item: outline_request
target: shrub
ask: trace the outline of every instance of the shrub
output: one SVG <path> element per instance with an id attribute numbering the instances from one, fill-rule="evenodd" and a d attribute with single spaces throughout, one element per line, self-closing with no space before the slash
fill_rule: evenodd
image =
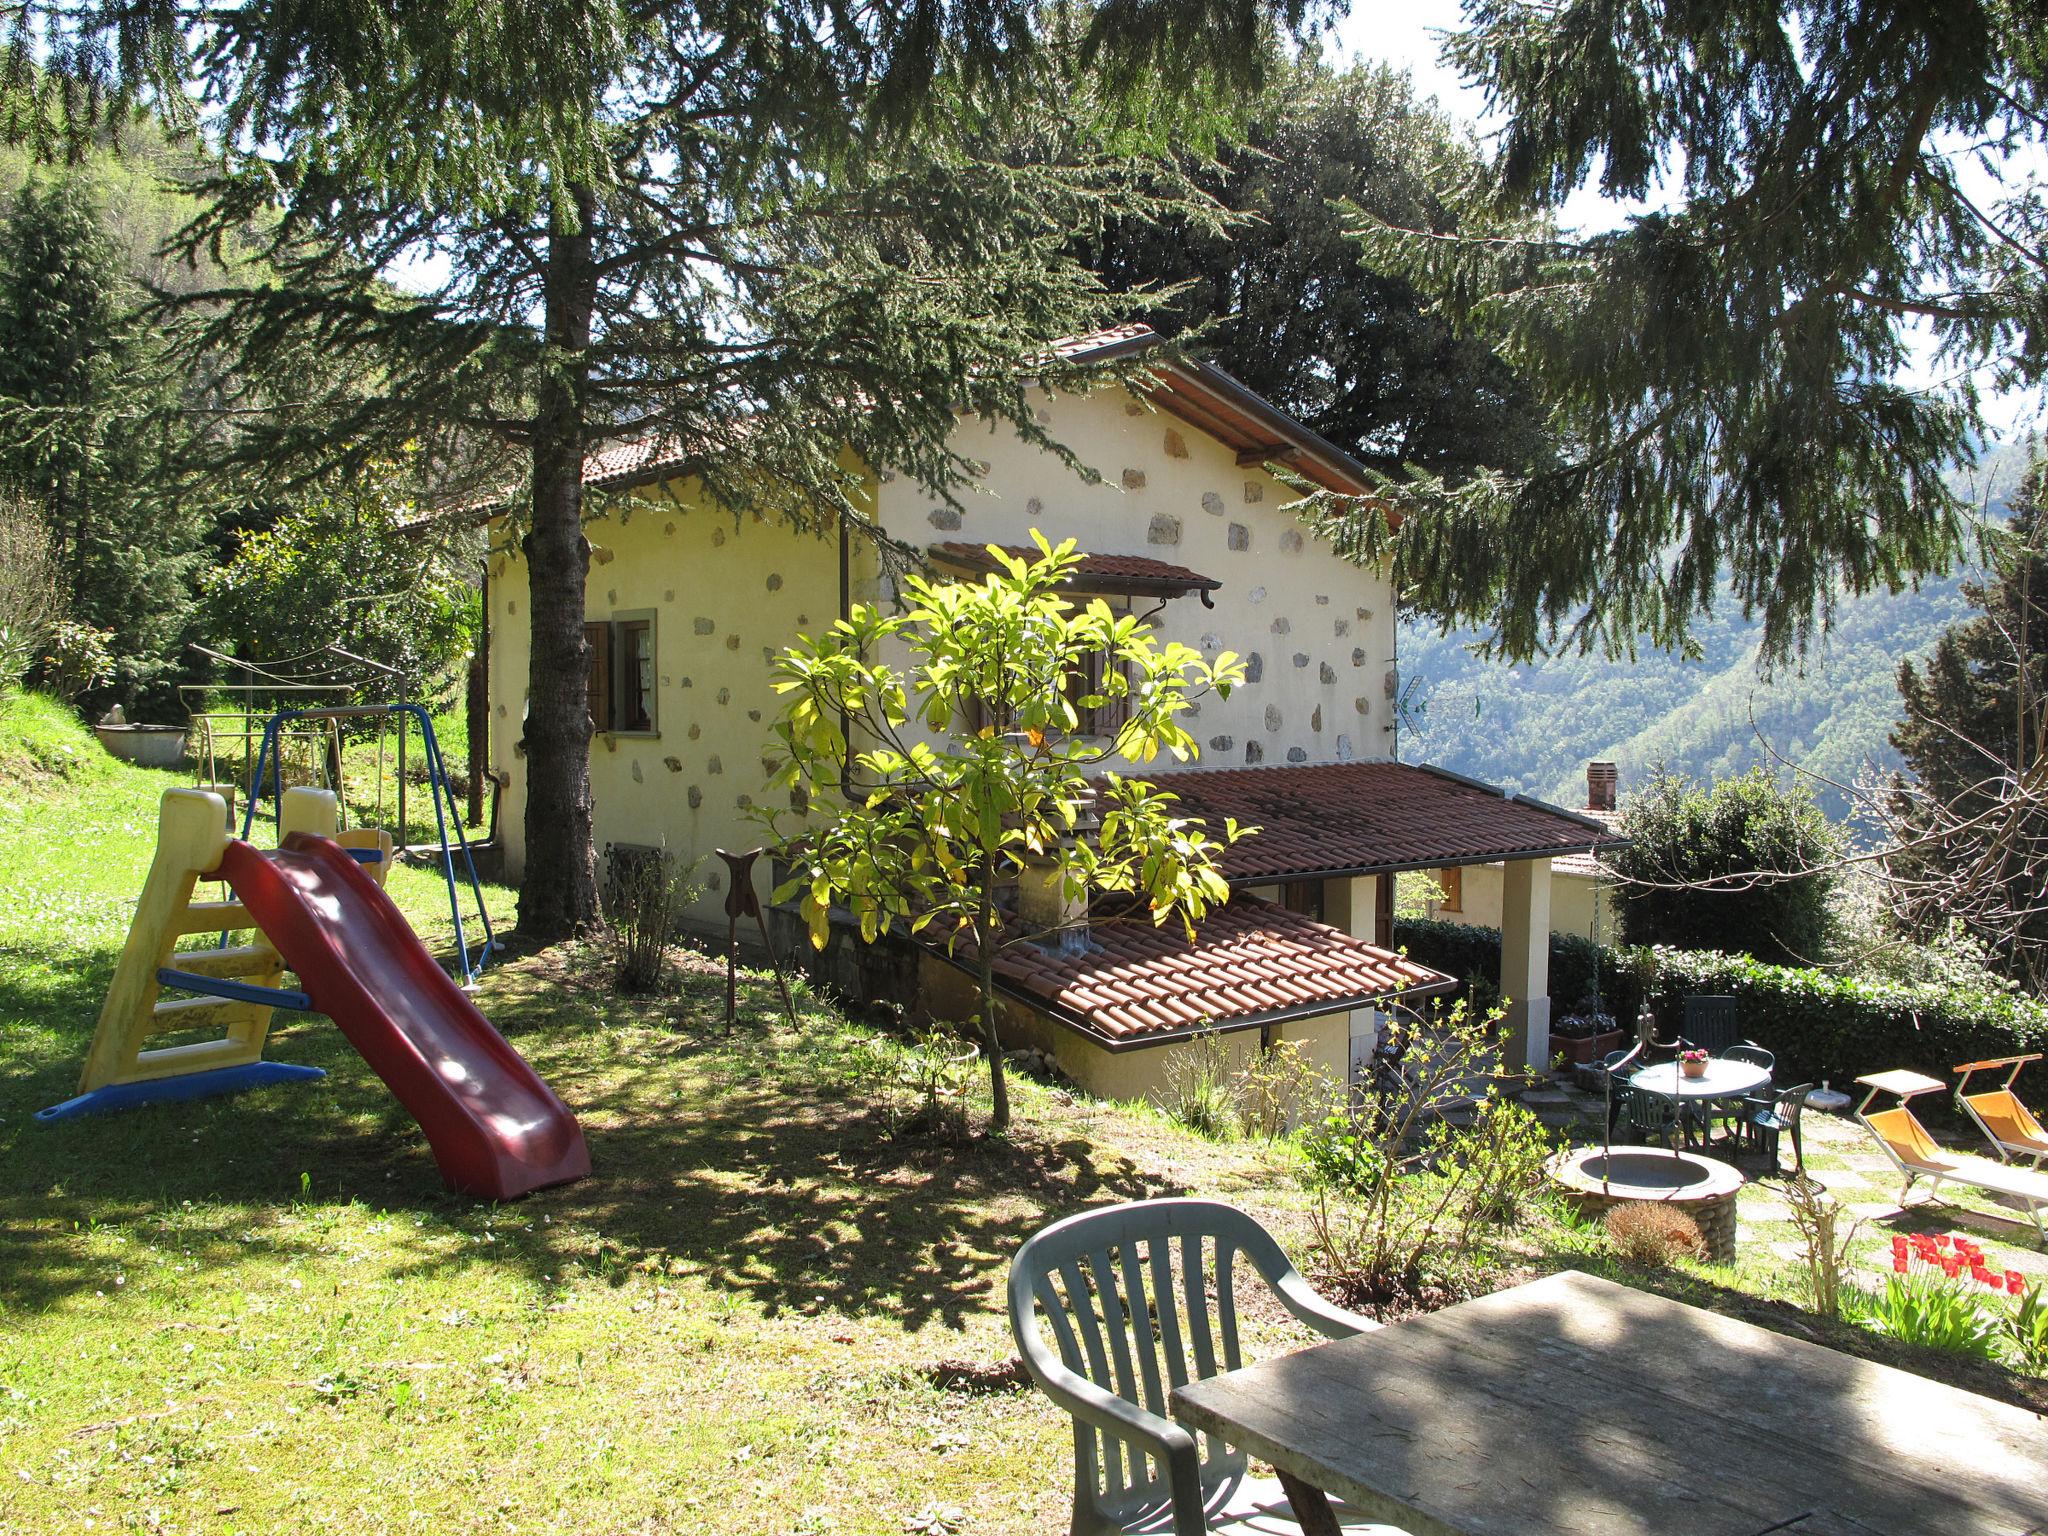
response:
<path id="1" fill-rule="evenodd" d="M 667 952 L 678 911 L 689 899 L 685 881 L 673 871 L 671 858 L 664 849 L 627 847 L 608 844 L 605 850 L 606 874 L 602 905 L 613 935 L 615 984 L 624 993 L 643 994 L 658 989 L 665 970 Z"/>
<path id="2" fill-rule="evenodd" d="M 1425 1021 L 1412 1015 L 1401 1026 L 1414 1032 L 1398 1081 L 1373 1082 L 1357 1092 L 1351 1104 L 1303 1130 L 1304 1180 L 1318 1197 L 1310 1219 L 1324 1276 L 1350 1305 L 1384 1314 L 1428 1295 L 1433 1268 L 1467 1251 L 1479 1225 L 1513 1218 L 1533 1186 L 1548 1148 L 1546 1135 L 1526 1109 L 1501 1101 L 1489 1085 L 1466 1127 L 1444 1119 L 1444 1112 L 1468 1100 L 1472 1084 L 1497 1062 L 1507 1035 L 1499 1013 L 1473 1016 L 1460 1004 Z"/>
<path id="3" fill-rule="evenodd" d="M 1761 766 L 1709 786 L 1660 770 L 1629 799 L 1619 829 L 1632 841 L 1607 856 L 1622 880 L 1617 905 L 1623 937 L 1631 944 L 1673 945 L 1751 955 L 1775 963 L 1808 964 L 1823 956 L 1831 931 L 1831 894 L 1837 876 L 1824 868 L 1840 859 L 1844 839 L 1802 785 L 1782 786 Z M 1770 877 L 1715 886 L 1711 882 L 1755 873 Z"/>
<path id="4" fill-rule="evenodd" d="M 1167 1067 L 1164 1108 L 1171 1117 L 1198 1134 L 1213 1139 L 1226 1139 L 1235 1131 L 1239 1117 L 1238 1103 L 1230 1078 L 1227 1047 L 1220 1033 L 1207 1029 L 1191 1039 L 1185 1049 L 1172 1054 Z"/>
<path id="5" fill-rule="evenodd" d="M 1629 1202 L 1616 1205 L 1607 1213 L 1604 1224 L 1611 1249 L 1620 1260 L 1649 1267 L 1666 1267 L 1681 1258 L 1697 1258 L 1705 1252 L 1704 1240 L 1696 1223 L 1684 1212 L 1668 1205 L 1652 1202 Z"/>
<path id="6" fill-rule="evenodd" d="M 38 657 L 60 613 L 60 576 L 48 530 L 37 507 L 19 495 L 0 495 L 0 694 L 15 689 Z"/>
<path id="7" fill-rule="evenodd" d="M 1299 1042 L 1282 1040 L 1256 1052 L 1235 1083 L 1239 1128 L 1245 1136 L 1272 1141 L 1294 1126 L 1320 1118 L 1336 1095 L 1336 1084 L 1306 1056 Z"/>
<path id="8" fill-rule="evenodd" d="M 1824 1195 L 1820 1186 L 1803 1177 L 1793 1181 L 1788 1191 L 1789 1212 L 1803 1244 L 1802 1257 L 1806 1267 L 1809 1299 L 1816 1314 L 1828 1320 L 1839 1320 L 1843 1314 L 1843 1280 L 1849 1252 L 1860 1223 L 1852 1223 L 1846 1232 L 1840 1230 L 1841 1206 Z"/>

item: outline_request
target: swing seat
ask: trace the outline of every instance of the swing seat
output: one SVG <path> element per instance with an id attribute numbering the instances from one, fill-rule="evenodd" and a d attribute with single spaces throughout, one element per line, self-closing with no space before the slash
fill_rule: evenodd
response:
<path id="1" fill-rule="evenodd" d="M 379 887 L 386 885 L 394 854 L 394 842 L 391 834 L 380 827 L 359 826 L 339 833 L 333 840 L 340 846 L 350 851 L 355 860 Z"/>

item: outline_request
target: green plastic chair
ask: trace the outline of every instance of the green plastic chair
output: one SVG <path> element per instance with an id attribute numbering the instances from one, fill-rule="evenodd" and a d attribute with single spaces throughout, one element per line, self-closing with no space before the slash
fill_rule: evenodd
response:
<path id="1" fill-rule="evenodd" d="M 1169 1418 L 1168 1395 L 1178 1386 L 1241 1366 L 1233 1283 L 1236 1259 L 1242 1254 L 1292 1315 L 1331 1338 L 1348 1337 L 1380 1326 L 1332 1306 L 1317 1296 L 1264 1227 L 1235 1207 L 1203 1200 L 1161 1199 L 1092 1210 L 1063 1219 L 1028 1239 L 1012 1263 L 1008 1285 L 1009 1317 L 1023 1362 L 1037 1386 L 1075 1419 L 1073 1536 L 1171 1532 L 1173 1536 L 1298 1532 L 1278 1481 L 1249 1478 L 1245 1454 L 1206 1434 L 1198 1438 Z M 1369 1522 L 1333 1502 L 1346 1532 L 1402 1536 L 1396 1528 Z M 1045 1343 L 1041 1317 L 1058 1350 Z"/>

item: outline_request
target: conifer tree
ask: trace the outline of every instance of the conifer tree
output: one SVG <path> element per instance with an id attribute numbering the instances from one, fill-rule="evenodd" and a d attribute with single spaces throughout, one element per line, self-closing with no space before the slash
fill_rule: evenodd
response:
<path id="1" fill-rule="evenodd" d="M 1960 919 L 1987 948 L 1992 962 L 2019 981 L 2048 979 L 2048 914 L 2041 901 L 2041 854 L 2048 842 L 2048 546 L 2048 462 L 2037 459 L 2013 497 L 2008 522 L 1987 531 L 1988 571 L 1962 589 L 1979 612 L 1948 627 L 1923 662 L 1902 661 L 1897 675 L 1902 714 L 1890 737 L 1910 779 L 1891 798 L 1898 849 L 1886 860 L 1895 909 L 1907 930 L 1924 939 Z M 1952 889 L 1959 877 L 1976 888 L 1960 893 Z"/>
<path id="2" fill-rule="evenodd" d="M 172 464 L 186 429 L 162 352 L 135 324 L 136 293 L 85 183 L 66 175 L 25 185 L 0 230 L 0 476 L 39 507 L 48 525 L 63 588 L 63 620 L 106 633 L 115 675 L 81 701 L 91 710 L 113 701 L 144 710 L 168 709 L 195 606 L 192 585 L 208 520 L 204 503 L 181 484 Z"/>
<path id="3" fill-rule="evenodd" d="M 1081 246 L 1082 257 L 1113 290 L 1172 289 L 1151 323 L 1171 335 L 1201 325 L 1204 356 L 1356 457 L 1389 472 L 1409 463 L 1456 479 L 1480 467 L 1525 468 L 1545 452 L 1542 414 L 1524 387 L 1481 340 L 1456 333 L 1403 275 L 1360 265 L 1342 210 L 1347 203 L 1393 225 L 1427 225 L 1453 217 L 1439 192 L 1454 167 L 1471 174 L 1478 151 L 1448 117 L 1417 97 L 1407 75 L 1387 67 L 1358 63 L 1334 68 L 1312 49 L 1296 57 L 1278 56 L 1242 124 L 1209 154 L 1182 153 L 1185 173 L 1239 219 L 1228 228 L 1203 229 L 1178 220 L 1115 222 Z"/>
<path id="4" fill-rule="evenodd" d="M 1103 219 L 1199 210 L 1199 195 L 1139 174 L 1150 120 L 1202 113 L 1259 69 L 1266 26 L 1302 22 L 1311 0 L 1105 0 L 1091 7 L 927 2 L 908 6 L 558 2 L 506 7 L 216 8 L 186 31 L 154 11 L 126 13 L 104 73 L 111 90 L 140 72 L 161 96 L 201 86 L 191 115 L 231 152 L 187 241 L 194 252 L 254 237 L 263 276 L 187 296 L 194 350 L 224 352 L 248 384 L 236 452 L 275 475 L 368 464 L 408 443 L 490 467 L 495 446 L 521 461 L 531 651 L 522 932 L 547 942 L 598 921 L 585 709 L 583 458 L 606 441 L 660 439 L 722 504 L 815 528 L 861 521 L 849 453 L 950 498 L 973 467 L 946 447 L 959 410 L 998 420 L 1054 450 L 1028 408 L 1025 373 L 1060 379 L 1043 343 L 1121 311 L 1063 244 Z M 1001 152 L 1038 121 L 1077 138 L 1076 154 L 1024 165 Z M 308 388 L 302 375 L 343 354 L 357 366 Z"/>
<path id="5" fill-rule="evenodd" d="M 1398 263 L 1459 324 L 1486 338 L 1539 395 L 1562 451 L 1553 463 L 1454 484 L 1426 472 L 1396 479 L 1388 499 L 1419 512 L 1391 531 L 1384 518 L 1332 506 L 1331 523 L 1364 555 L 1395 544 L 1416 605 L 1448 622 L 1485 625 L 1505 652 L 1525 656 L 1573 639 L 1626 651 L 1638 636 L 1679 644 L 1731 574 L 1736 602 L 1763 617 L 1765 659 L 1796 651 L 1825 619 L 1836 594 L 1884 589 L 1945 568 L 1960 550 L 1960 511 L 1943 475 L 1976 442 L 1984 384 L 2039 390 L 2048 366 L 2048 184 L 2040 170 L 2048 129 L 2048 59 L 2038 7 L 1980 0 L 1913 8 L 1764 0 L 1686 6 L 1659 0 L 1469 0 L 1449 53 L 1507 121 L 1491 160 L 1452 201 L 1461 221 L 1396 227 L 1362 209 L 1353 221 L 1371 263 Z M 1589 183 L 1611 198 L 1659 204 L 1609 232 L 1577 237 L 1550 224 L 1568 196 Z M 1924 389 L 1899 378 L 1916 326 L 1939 348 L 1939 381 Z"/>

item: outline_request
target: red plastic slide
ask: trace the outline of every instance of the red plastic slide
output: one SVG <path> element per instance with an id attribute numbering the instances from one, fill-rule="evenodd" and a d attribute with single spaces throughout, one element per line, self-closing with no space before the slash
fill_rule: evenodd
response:
<path id="1" fill-rule="evenodd" d="M 264 852 L 236 839 L 229 842 L 220 872 L 319 1011 L 327 1014 L 423 1128 L 448 1186 L 458 1193 L 503 1201 L 587 1175 L 591 1166 L 582 1133 L 572 1114 L 433 959 L 389 898 L 340 846 L 323 838 L 294 833 L 277 852 Z"/>

